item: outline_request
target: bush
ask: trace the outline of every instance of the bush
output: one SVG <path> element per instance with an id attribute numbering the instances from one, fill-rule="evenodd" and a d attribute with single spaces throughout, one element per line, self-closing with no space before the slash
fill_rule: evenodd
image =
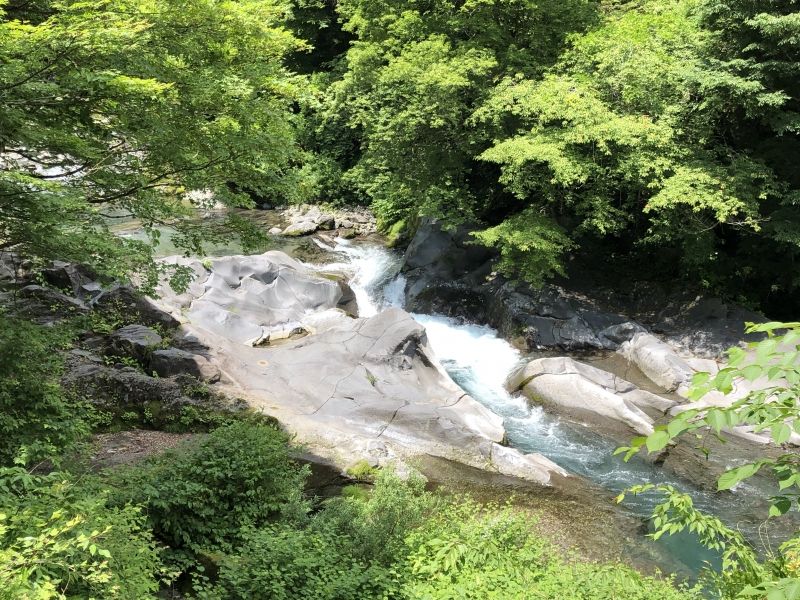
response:
<path id="1" fill-rule="evenodd" d="M 440 501 L 439 497 L 425 490 L 426 479 L 415 472 L 406 479 L 402 479 L 391 469 L 385 469 L 378 472 L 372 492 L 365 499 L 355 496 L 334 498 L 327 502 L 323 511 L 316 515 L 310 526 L 326 531 L 331 530 L 352 541 L 351 554 L 363 563 L 376 562 L 384 566 L 390 566 L 406 554 L 404 539 L 409 532 L 424 523 L 433 513 Z"/>
<path id="2" fill-rule="evenodd" d="M 0 585 L 0 598 L 109 598 L 131 600 L 154 598 L 158 588 L 156 576 L 161 570 L 159 554 L 140 509 L 130 505 L 112 508 L 107 505 L 105 497 L 92 486 L 78 485 L 70 475 L 57 472 L 44 476 L 33 476 L 21 469 L 0 469 Z"/>
<path id="3" fill-rule="evenodd" d="M 628 600 L 688 600 L 701 598 L 696 592 L 676 589 L 668 582 L 645 577 L 628 568 L 616 565 L 565 564 L 549 544 L 533 532 L 530 516 L 507 507 L 483 506 L 469 500 L 447 506 L 423 526 L 411 533 L 406 540 L 409 552 L 402 569 L 402 597 L 415 600 L 490 600 L 559 600 L 566 598 L 577 600 L 623 599 Z"/>
<path id="4" fill-rule="evenodd" d="M 306 512 L 307 506 L 301 495 L 308 470 L 297 465 L 289 458 L 288 436 L 274 427 L 248 422 L 240 422 L 221 427 L 202 439 L 168 452 L 143 465 L 122 471 L 115 479 L 120 489 L 117 496 L 122 504 L 130 500 L 145 506 L 156 535 L 171 547 L 194 551 L 221 550 L 230 551 L 241 538 L 240 534 L 243 530 L 261 527 L 281 516 L 291 519 Z"/>
<path id="5" fill-rule="evenodd" d="M 0 465 L 8 465 L 15 460 L 28 464 L 47 459 L 53 460 L 62 452 L 71 448 L 89 433 L 87 418 L 89 411 L 85 405 L 69 395 L 60 387 L 59 378 L 63 368 L 63 361 L 58 351 L 69 345 L 69 334 L 65 327 L 44 327 L 21 319 L 8 317 L 0 311 Z"/>
<path id="6" fill-rule="evenodd" d="M 223 559 L 219 575 L 219 582 L 214 591 L 205 597 L 235 600 L 247 600 L 253 598 L 269 598 L 273 600 L 359 600 L 385 597 L 395 582 L 389 569 L 373 562 L 363 562 L 355 556 L 357 544 L 354 540 L 341 535 L 328 526 L 305 529 L 296 529 L 282 525 L 274 525 L 250 533 L 236 556 Z"/>

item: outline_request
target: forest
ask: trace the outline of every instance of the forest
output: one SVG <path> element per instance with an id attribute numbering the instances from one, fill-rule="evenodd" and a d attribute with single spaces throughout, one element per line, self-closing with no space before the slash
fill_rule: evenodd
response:
<path id="1" fill-rule="evenodd" d="M 767 432 L 781 449 L 800 432 L 800 376 L 797 368 L 800 303 L 800 1 L 795 0 L 0 0 L 0 255 L 28 274 L 44 272 L 57 260 L 84 266 L 99 282 L 135 282 L 137 293 L 152 294 L 166 277 L 177 292 L 191 286 L 192 270 L 157 260 L 164 231 L 185 256 L 202 256 L 208 243 L 236 240 L 246 252 L 264 250 L 268 233 L 245 215 L 251 208 L 307 205 L 368 208 L 392 246 L 405 247 L 423 222 L 470 230 L 469 245 L 496 253 L 493 273 L 538 289 L 588 271 L 602 274 L 611 289 L 646 281 L 733 303 L 781 322 L 750 330 L 767 336 L 753 364 L 737 353 L 716 378 L 695 377 L 693 394 L 731 391 L 733 378 L 778 380 L 779 408 L 765 394 L 749 396 L 727 409 L 687 413 L 622 448 L 623 454 L 656 453 L 683 434 L 747 425 Z M 49 321 L 27 313 L 13 284 L 0 272 L 0 581 L 0 599 L 101 598 L 500 599 L 800 598 L 800 537 L 765 555 L 752 549 L 735 527 L 699 513 L 684 495 L 667 486 L 652 532 L 656 537 L 689 530 L 723 558 L 692 584 L 614 562 L 601 564 L 566 555 L 530 525 L 538 518 L 512 506 L 433 489 L 422 476 L 360 464 L 339 496 L 322 500 L 308 490 L 309 467 L 297 459 L 303 448 L 275 420 L 250 410 L 187 408 L 159 423 L 152 415 L 108 415 L 85 394 L 63 384 L 71 352 L 84 352 L 93 338 L 139 322 L 117 306 L 85 312 L 73 307 Z M 94 434 L 140 427 L 187 435 L 186 443 L 134 465 L 100 470 L 91 465 L 89 443 Z M 718 488 L 726 491 L 761 471 L 775 476 L 779 495 L 765 498 L 772 518 L 797 511 L 800 471 L 795 448 L 736 469 Z M 135 219 L 143 236 L 117 235 L 115 222 Z M 209 398 L 214 395 L 200 383 L 182 396 Z M 226 207 L 225 219 L 197 219 L 197 214 Z M 627 498 L 653 490 L 647 485 L 629 489 Z M 115 357 L 108 364 L 132 367 L 132 359 Z M 166 341 L 174 334 L 154 326 Z"/>

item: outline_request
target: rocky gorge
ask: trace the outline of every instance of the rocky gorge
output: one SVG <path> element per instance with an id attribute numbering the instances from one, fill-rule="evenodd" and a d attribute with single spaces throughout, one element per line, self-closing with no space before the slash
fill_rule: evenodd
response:
<path id="1" fill-rule="evenodd" d="M 633 435 L 647 435 L 670 414 L 687 406 L 687 390 L 695 372 L 719 370 L 722 349 L 740 340 L 741 322 L 761 317 L 713 300 L 672 298 L 658 314 L 644 303 L 632 305 L 553 284 L 537 291 L 492 273 L 492 255 L 467 243 L 466 231 L 446 232 L 433 223 L 423 223 L 403 255 L 384 249 L 367 220 L 357 239 L 351 240 L 349 215 L 336 215 L 329 224 L 326 213 L 292 211 L 275 217 L 285 223 L 273 233 L 278 244 L 296 223 L 314 223 L 303 235 L 311 235 L 324 260 L 302 262 L 277 249 L 254 255 L 229 254 L 203 259 L 168 256 L 161 261 L 190 270 L 194 276 L 187 290 L 177 294 L 164 279 L 153 298 L 143 299 L 124 286 L 100 282 L 79 266 L 59 262 L 43 271 L 44 285 L 25 280 L 17 293 L 45 315 L 53 305 L 87 314 L 111 305 L 134 314 L 137 322 L 112 330 L 104 339 L 87 339 L 71 356 L 65 383 L 105 400 L 119 415 L 138 411 L 158 427 L 182 417 L 188 407 L 205 410 L 255 410 L 276 419 L 313 453 L 344 469 L 362 460 L 371 465 L 416 465 L 421 461 L 446 460 L 485 472 L 487 477 L 505 476 L 573 493 L 584 502 L 610 504 L 612 496 L 634 482 L 655 477 L 683 485 L 704 485 L 709 471 L 718 473 L 762 448 L 766 440 L 750 431 L 735 430 L 737 443 L 709 462 L 688 444 L 669 448 L 650 462 L 636 461 L 627 466 L 610 454 Z M 706 492 L 701 505 L 756 527 L 746 489 L 724 498 Z M 708 555 L 689 556 L 685 548 L 676 551 L 692 571 Z M 6 264 L 6 278 L 20 275 L 18 265 Z M 127 363 L 110 365 L 104 356 L 124 357 Z M 647 505 L 633 511 L 644 516 Z"/>

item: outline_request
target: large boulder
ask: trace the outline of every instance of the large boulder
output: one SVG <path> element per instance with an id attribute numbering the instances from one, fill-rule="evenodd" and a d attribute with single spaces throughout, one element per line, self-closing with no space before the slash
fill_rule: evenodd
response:
<path id="1" fill-rule="evenodd" d="M 83 301 L 50 287 L 32 284 L 19 289 L 19 296 L 30 301 L 25 308 L 27 313 L 34 315 L 51 315 L 68 317 L 80 313 L 88 312 L 89 308 Z"/>
<path id="2" fill-rule="evenodd" d="M 137 324 L 133 324 L 119 328 L 110 335 L 110 349 L 115 354 L 123 356 L 129 356 L 137 360 L 142 363 L 147 363 L 152 352 L 160 347 L 163 341 L 162 337 L 154 330 L 143 325 Z"/>
<path id="3" fill-rule="evenodd" d="M 122 314 L 127 319 L 134 319 L 138 322 L 148 326 L 158 326 L 170 329 L 179 326 L 179 321 L 167 312 L 161 309 L 149 299 L 129 285 L 115 283 L 103 288 L 101 293 L 93 298 L 91 304 L 92 308 L 99 313 L 106 314 L 112 319 Z"/>
<path id="4" fill-rule="evenodd" d="M 166 282 L 159 286 L 161 302 L 177 316 L 211 332 L 242 344 L 257 345 L 269 340 L 276 331 L 284 331 L 288 323 L 304 325 L 312 313 L 341 308 L 351 312 L 357 309 L 354 296 L 347 286 L 336 281 L 319 277 L 300 263 L 281 252 L 271 251 L 262 255 L 221 257 L 204 264 L 197 260 L 174 257 L 166 260 L 191 269 L 197 275 L 187 290 L 179 294 L 170 289 Z M 346 318 L 345 310 L 341 310 L 339 316 Z M 317 330 L 310 325 L 307 330 Z"/>
<path id="5" fill-rule="evenodd" d="M 320 228 L 319 224 L 313 221 L 307 220 L 309 221 L 300 221 L 290 224 L 282 231 L 282 235 L 293 237 L 298 236 L 307 235 L 315 232 Z"/>
<path id="6" fill-rule="evenodd" d="M 175 348 L 167 348 L 153 351 L 149 361 L 150 368 L 161 377 L 170 377 L 182 373 L 186 373 L 208 383 L 219 381 L 221 375 L 220 370 L 202 355 Z"/>
<path id="7" fill-rule="evenodd" d="M 611 373 L 567 357 L 534 359 L 511 373 L 506 383 L 507 389 L 512 392 L 521 390 L 525 396 L 535 402 L 540 403 L 568 416 L 595 424 L 598 419 L 613 424 L 622 424 L 641 435 L 650 435 L 654 429 L 654 417 L 663 416 L 665 412 L 675 405 L 674 401 L 650 393 Z"/>
<path id="8" fill-rule="evenodd" d="M 631 340 L 622 344 L 618 352 L 640 370 L 651 380 L 667 392 L 673 392 L 687 385 L 695 372 L 687 361 L 679 356 L 672 347 L 651 334 L 645 333 L 637 333 Z"/>
<path id="9" fill-rule="evenodd" d="M 70 354 L 62 381 L 65 386 L 86 398 L 100 410 L 99 414 L 107 419 L 107 425 L 112 426 L 119 421 L 127 427 L 138 425 L 162 430 L 182 427 L 185 419 L 242 411 L 247 406 L 239 400 L 230 401 L 226 397 L 200 385 L 197 379 L 184 373 L 171 377 L 152 377 L 133 367 L 107 366 L 96 357 L 84 352 Z"/>
<path id="10" fill-rule="evenodd" d="M 84 299 L 94 297 L 103 289 L 97 281 L 98 275 L 91 269 L 83 265 L 56 260 L 41 271 L 42 278 L 50 285 L 71 295 Z"/>

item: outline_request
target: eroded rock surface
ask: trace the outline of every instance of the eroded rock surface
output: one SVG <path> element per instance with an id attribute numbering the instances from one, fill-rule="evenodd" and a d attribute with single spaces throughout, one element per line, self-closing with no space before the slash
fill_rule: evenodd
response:
<path id="1" fill-rule="evenodd" d="M 640 435 L 648 435 L 653 432 L 655 417 L 661 416 L 676 403 L 639 388 L 633 384 L 613 374 L 567 357 L 534 359 L 523 365 L 509 376 L 506 385 L 509 392 L 522 391 L 525 396 L 533 401 L 553 408 L 557 411 L 585 422 L 594 423 L 601 419 L 625 425 Z"/>
<path id="2" fill-rule="evenodd" d="M 538 455 L 526 455 L 501 445 L 505 436 L 501 418 L 469 396 L 450 379 L 430 349 L 424 328 L 402 309 L 390 309 L 366 319 L 350 318 L 338 306 L 347 298 L 338 282 L 324 279 L 282 253 L 270 252 L 259 256 L 219 258 L 203 264 L 185 259 L 174 260 L 198 273 L 198 278 L 183 295 L 162 290 L 164 307 L 184 320 L 183 332 L 211 349 L 211 361 L 218 366 L 232 391 L 285 424 L 304 441 L 343 460 L 370 456 L 383 461 L 426 453 L 548 484 L 552 474 L 567 475 L 557 465 Z M 280 344 L 270 343 L 272 333 L 302 326 L 309 334 L 297 339 L 285 335 Z"/>

